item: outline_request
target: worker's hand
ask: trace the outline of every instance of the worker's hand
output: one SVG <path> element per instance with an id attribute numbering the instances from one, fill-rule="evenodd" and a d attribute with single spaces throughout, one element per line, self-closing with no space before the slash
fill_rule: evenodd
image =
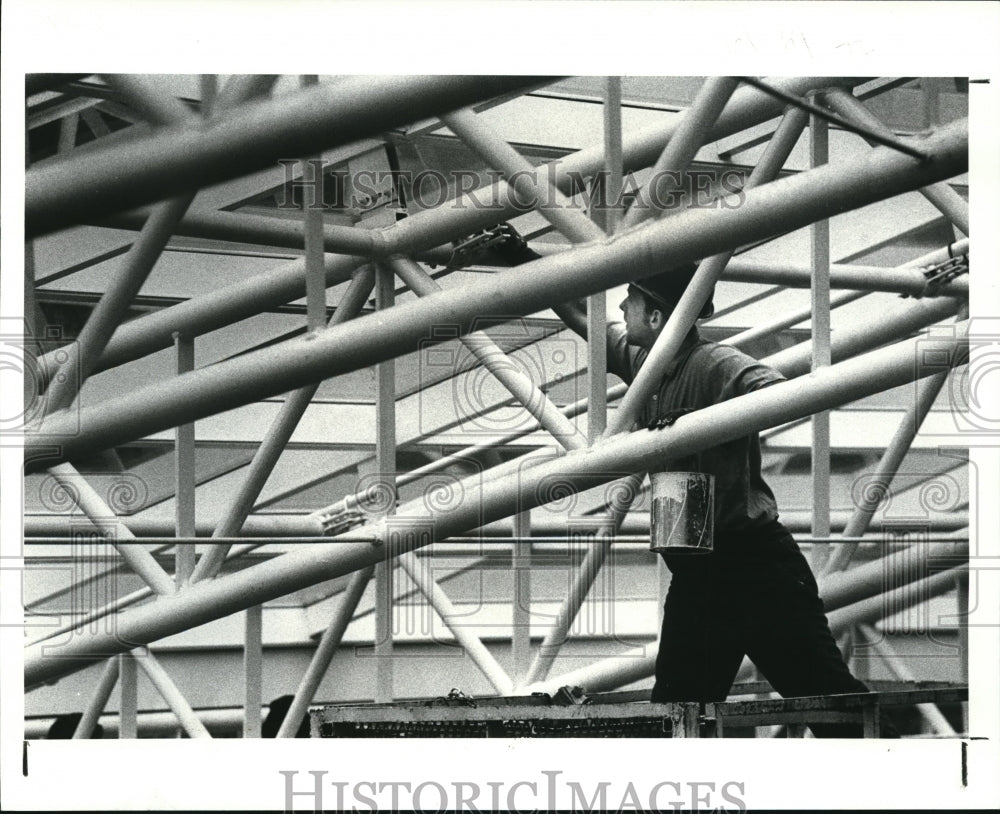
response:
<path id="1" fill-rule="evenodd" d="M 493 249 L 496 256 L 513 266 L 539 259 L 541 256 L 529 248 L 527 242 L 519 232 L 509 223 L 505 223 L 499 226 L 504 238 Z"/>
<path id="2" fill-rule="evenodd" d="M 693 412 L 695 408 L 678 408 L 667 412 L 649 422 L 646 429 L 653 430 L 658 430 L 674 424 L 679 417 L 688 413 Z"/>

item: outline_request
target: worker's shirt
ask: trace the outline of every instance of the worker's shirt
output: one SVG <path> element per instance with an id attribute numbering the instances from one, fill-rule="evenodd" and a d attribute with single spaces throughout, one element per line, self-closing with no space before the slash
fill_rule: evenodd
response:
<path id="1" fill-rule="evenodd" d="M 639 420 L 643 428 L 656 419 L 678 409 L 699 409 L 740 396 L 785 379 L 780 373 L 735 348 L 702 339 L 693 327 L 666 370 L 658 389 L 645 406 Z M 761 526 L 776 519 L 778 515 L 775 497 L 761 475 L 761 453 L 758 433 L 753 433 L 680 459 L 665 461 L 662 469 L 673 471 L 696 471 L 712 475 L 715 480 L 715 534 L 721 535 Z M 648 350 L 627 344 L 624 323 L 609 323 L 609 367 L 627 374 L 626 383 L 631 383 L 648 355 Z"/>

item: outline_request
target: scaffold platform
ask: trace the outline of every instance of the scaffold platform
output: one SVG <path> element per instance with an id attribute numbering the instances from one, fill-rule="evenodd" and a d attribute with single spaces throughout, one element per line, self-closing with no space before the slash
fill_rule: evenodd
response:
<path id="1" fill-rule="evenodd" d="M 866 738 L 880 738 L 880 723 L 884 710 L 911 707 L 921 704 L 962 704 L 968 700 L 968 686 L 931 682 L 885 682 L 870 693 L 728 701 L 704 704 L 695 702 L 651 703 L 648 692 L 616 692 L 588 696 L 566 687 L 553 696 L 538 694 L 529 696 L 473 698 L 455 691 L 445 697 L 405 702 L 324 706 L 311 711 L 311 737 L 357 738 L 371 737 L 464 738 L 611 737 L 672 738 L 731 737 L 735 731 L 756 727 L 784 726 L 786 737 L 803 737 L 809 723 L 860 723 Z M 758 694 L 768 688 L 759 683 L 738 688 L 739 694 Z"/>

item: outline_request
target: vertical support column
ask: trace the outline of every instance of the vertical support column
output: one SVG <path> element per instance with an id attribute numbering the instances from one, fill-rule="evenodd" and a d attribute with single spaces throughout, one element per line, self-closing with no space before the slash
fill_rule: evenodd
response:
<path id="1" fill-rule="evenodd" d="M 324 261 L 323 176 L 321 159 L 317 158 L 303 162 L 304 175 L 308 174 L 304 169 L 311 166 L 312 170 L 312 195 L 308 193 L 308 185 L 304 194 L 305 221 L 304 225 L 305 239 L 307 330 L 311 332 L 322 330 L 326 325 L 326 287 Z"/>
<path id="2" fill-rule="evenodd" d="M 512 629 L 512 671 L 515 687 L 522 687 L 526 683 L 530 667 L 531 655 L 530 629 L 531 621 L 531 524 L 530 509 L 514 515 L 513 520 L 512 566 L 513 570 Z"/>
<path id="3" fill-rule="evenodd" d="M 196 535 L 195 522 L 195 423 L 188 423 L 177 427 L 175 431 L 175 533 L 178 538 L 192 538 Z M 180 543 L 176 545 L 175 560 L 175 579 L 178 589 L 189 582 L 195 565 L 196 552 L 194 543 Z M 181 375 L 194 370 L 194 340 L 175 332 L 176 374 Z"/>
<path id="4" fill-rule="evenodd" d="M 923 127 L 929 129 L 937 126 L 941 123 L 940 118 L 940 80 L 935 77 L 921 77 L 920 84 L 922 99 L 923 121 Z"/>
<path id="5" fill-rule="evenodd" d="M 218 91 L 218 76 L 214 74 L 201 74 L 199 80 L 201 95 L 201 114 L 203 118 L 210 118 L 215 108 Z"/>
<path id="6" fill-rule="evenodd" d="M 621 108 L 621 77 L 607 77 L 605 88 L 604 117 L 605 184 L 604 214 L 602 226 L 607 234 L 614 234 L 622 217 L 621 196 L 623 186 L 623 158 Z"/>
<path id="7" fill-rule="evenodd" d="M 326 323 L 326 288 L 324 264 L 323 230 L 324 181 L 322 156 L 302 160 L 304 225 L 305 243 L 307 319 L 307 330 L 311 332 L 322 330 Z M 302 75 L 300 83 L 303 88 L 318 84 L 318 75 Z"/>
<path id="8" fill-rule="evenodd" d="M 591 212 L 608 235 L 613 234 L 621 218 L 620 199 L 623 182 L 623 161 L 621 115 L 621 81 L 619 77 L 607 77 L 605 81 L 604 119 L 604 147 L 605 161 L 603 183 L 603 201 L 600 194 L 595 196 L 597 205 L 603 204 L 602 211 Z M 605 341 L 607 322 L 607 301 L 605 291 L 587 298 L 588 362 L 588 436 L 591 444 L 602 436 L 607 424 L 607 346 Z"/>
<path id="9" fill-rule="evenodd" d="M 811 291 L 813 355 L 812 371 L 831 365 L 830 318 L 830 239 L 829 221 L 823 218 L 810 227 L 812 279 Z M 812 501 L 813 509 L 812 532 L 815 537 L 830 537 L 830 411 L 821 411 L 812 417 Z M 828 127 L 826 121 L 813 115 L 810 119 L 810 167 L 815 168 L 828 162 Z M 829 543 L 813 543 L 811 562 L 814 572 L 821 573 L 829 556 Z"/>
<path id="10" fill-rule="evenodd" d="M 137 735 L 137 666 L 131 653 L 123 653 L 119 657 L 120 710 L 119 733 L 119 739 L 135 739 Z"/>
<path id="11" fill-rule="evenodd" d="M 244 717 L 243 738 L 261 738 L 262 675 L 263 661 L 262 630 L 262 606 L 258 605 L 245 610 L 244 617 Z"/>
<path id="12" fill-rule="evenodd" d="M 73 739 L 85 739 L 90 738 L 118 680 L 119 674 L 119 661 L 121 657 L 111 657 L 106 663 L 97 687 L 81 718 L 73 735 Z"/>
<path id="13" fill-rule="evenodd" d="M 959 668 L 960 682 L 967 686 L 969 682 L 969 593 L 969 569 L 964 569 L 956 575 L 957 603 L 957 619 L 959 627 Z M 967 734 L 969 730 L 969 705 L 967 701 L 961 704 L 962 715 L 961 724 L 963 734 Z"/>
<path id="14" fill-rule="evenodd" d="M 969 569 L 957 573 L 955 578 L 957 597 L 957 616 L 959 627 L 959 654 L 960 662 L 959 667 L 960 683 L 969 684 L 969 632 L 968 628 L 969 614 Z"/>
<path id="15" fill-rule="evenodd" d="M 79 121 L 79 114 L 74 113 L 61 119 L 60 126 L 57 153 L 62 154 L 68 153 L 75 148 Z"/>
<path id="16" fill-rule="evenodd" d="M 395 471 L 396 467 L 395 394 L 395 367 L 393 358 L 377 365 L 376 378 L 376 467 L 381 484 L 392 496 L 387 513 L 393 515 L 396 497 Z M 376 677 L 375 700 L 378 704 L 391 701 L 394 695 L 393 654 L 393 560 L 388 559 L 376 565 L 375 574 L 376 596 L 376 634 L 375 649 Z M 394 275 L 390 269 L 379 267 L 377 272 L 376 295 L 376 306 L 379 311 L 389 308 L 394 304 Z"/>
<path id="17" fill-rule="evenodd" d="M 607 320 L 606 296 L 604 291 L 587 298 L 588 364 L 587 382 L 588 386 L 588 439 L 591 444 L 602 437 L 607 423 L 607 344 L 606 340 Z"/>

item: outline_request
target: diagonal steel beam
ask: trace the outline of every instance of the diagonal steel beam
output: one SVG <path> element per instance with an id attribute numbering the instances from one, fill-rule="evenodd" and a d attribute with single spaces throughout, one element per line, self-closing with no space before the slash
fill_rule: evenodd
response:
<path id="1" fill-rule="evenodd" d="M 865 322 L 849 333 L 838 333 L 831 346 L 832 357 L 835 362 L 850 357 L 862 350 L 872 348 L 955 315 L 962 305 L 950 297 L 916 301 L 893 310 L 877 322 Z M 805 375 L 810 370 L 813 341 L 807 340 L 770 356 L 767 360 L 768 364 L 779 369 L 786 377 Z"/>
<path id="2" fill-rule="evenodd" d="M 88 739 L 92 737 L 96 725 L 117 683 L 119 675 L 119 658 L 112 657 L 107 660 L 94 693 L 83 714 L 73 734 L 72 739 Z"/>
<path id="3" fill-rule="evenodd" d="M 707 138 L 727 102 L 739 85 L 739 80 L 733 77 L 707 77 L 687 111 L 677 130 L 654 165 L 650 180 L 644 188 L 639 191 L 635 200 L 622 221 L 622 227 L 628 229 L 664 211 L 663 197 L 680 184 L 680 175 L 684 173 Z"/>
<path id="4" fill-rule="evenodd" d="M 244 107 L 215 122 L 210 128 L 195 125 L 165 128 L 106 150 L 94 150 L 84 161 L 71 156 L 40 163 L 26 172 L 25 230 L 30 237 L 45 234 L 91 218 L 159 200 L 239 176 L 267 166 L 284 157 L 308 155 L 328 147 L 364 138 L 431 114 L 463 107 L 486 98 L 532 86 L 543 78 L 527 76 L 469 76 L 429 77 L 355 76 Z"/>
<path id="5" fill-rule="evenodd" d="M 556 620 L 547 631 L 524 680 L 525 685 L 544 680 L 567 637 L 570 629 L 586 597 L 591 589 L 635 498 L 640 492 L 645 473 L 637 473 L 624 478 L 612 487 L 617 496 L 605 519 L 606 524 L 598 530 L 596 540 L 588 549 L 583 561 L 578 569 L 568 594 L 558 610 Z"/>
<path id="6" fill-rule="evenodd" d="M 119 553 L 128 566 L 140 576 L 159 595 L 172 595 L 176 589 L 173 581 L 148 551 L 142 545 L 129 545 L 128 541 L 135 540 L 134 536 L 118 519 L 116 514 L 73 466 L 66 462 L 50 467 L 48 471 L 60 484 L 66 492 L 95 525 L 104 530 L 111 530 L 112 536 L 109 542 Z M 126 541 L 119 545 L 118 539 Z"/>
<path id="7" fill-rule="evenodd" d="M 968 204 L 947 184 L 939 182 L 927 186 L 918 190 L 964 234 L 969 235 L 969 221 Z M 842 88 L 831 90 L 823 96 L 825 103 L 831 108 L 849 120 L 860 122 L 883 136 L 893 137 L 892 131 L 866 108 L 863 104 Z"/>
<path id="8" fill-rule="evenodd" d="M 442 120 L 490 167 L 500 172 L 523 207 L 535 209 L 561 233 L 572 242 L 578 243 L 604 239 L 605 232 L 581 212 L 573 208 L 572 201 L 557 188 L 539 176 L 539 171 L 509 144 L 497 135 L 470 110 L 463 110 L 442 116 Z"/>
<path id="9" fill-rule="evenodd" d="M 301 724 L 338 647 L 374 572 L 374 567 L 369 567 L 354 573 L 341 598 L 340 603 L 321 639 L 306 671 L 297 689 L 293 700 L 280 727 L 276 737 L 283 738 L 293 737 Z"/>
<path id="10" fill-rule="evenodd" d="M 631 427 L 659 385 L 667 366 L 673 360 L 685 337 L 695 323 L 702 308 L 711 296 L 716 283 L 722 275 L 734 251 L 730 250 L 702 260 L 695 274 L 671 314 L 608 426 L 606 434 L 626 431 Z M 787 112 L 760 162 L 753 169 L 746 185 L 748 190 L 772 181 L 778 174 L 804 130 L 807 120 L 805 114 L 796 109 Z"/>
<path id="11" fill-rule="evenodd" d="M 142 669 L 165 701 L 177 717 L 182 727 L 191 738 L 211 738 L 211 736 L 169 675 L 148 648 L 137 648 L 132 651 L 134 660 Z"/>
<path id="12" fill-rule="evenodd" d="M 70 356 L 61 367 L 46 395 L 46 411 L 53 412 L 71 405 L 88 377 L 95 368 L 109 341 L 160 257 L 176 227 L 195 197 L 195 193 L 188 193 L 156 205 L 88 319 L 76 340 L 63 349 Z M 180 100 L 159 94 L 148 80 L 139 76 L 108 76 L 110 84 L 157 124 L 180 123 L 196 118 Z M 220 101 L 220 109 L 230 109 L 248 99 L 259 88 L 255 83 L 242 82 L 228 86 Z"/>
<path id="13" fill-rule="evenodd" d="M 285 401 L 278 416 L 266 432 L 249 466 L 247 473 L 213 533 L 213 537 L 231 537 L 239 535 L 255 503 L 295 429 L 319 388 L 319 384 L 311 384 L 296 390 Z M 331 326 L 353 318 L 364 305 L 374 285 L 374 272 L 369 268 L 357 274 L 330 322 Z M 215 543 L 203 553 L 191 576 L 192 583 L 215 576 L 226 559 L 230 548 L 229 544 Z"/>
<path id="14" fill-rule="evenodd" d="M 740 347 L 762 337 L 792 326 L 809 318 L 811 314 L 811 308 L 805 308 L 766 323 L 755 326 L 731 337 L 722 340 L 723 344 L 731 344 Z M 871 275 L 873 280 L 878 280 L 882 275 L 891 276 L 897 271 L 934 265 L 944 262 L 950 258 L 968 253 L 969 243 L 967 238 L 940 249 L 935 250 L 912 260 L 895 269 L 873 269 Z M 839 307 L 868 295 L 869 291 L 854 291 L 843 293 L 831 299 L 831 307 Z M 967 296 L 967 278 L 963 278 Z M 835 264 L 830 270 L 837 269 Z"/>
<path id="15" fill-rule="evenodd" d="M 566 449 L 578 449 L 587 446 L 586 438 L 580 432 L 531 379 L 485 332 L 476 331 L 460 337 L 460 340 L 483 366 L 487 368 L 525 410 Z M 384 261 L 420 298 L 443 290 L 435 281 L 413 261 L 401 256 Z"/>
<path id="16" fill-rule="evenodd" d="M 844 537 L 858 537 L 863 536 L 878 506 L 889 493 L 893 479 L 930 409 L 947 379 L 948 373 L 944 372 L 920 382 L 914 402 L 909 407 L 883 454 L 867 487 L 862 491 L 860 499 L 843 533 Z M 846 543 L 839 546 L 823 568 L 824 575 L 846 569 L 858 547 L 858 543 Z"/>
<path id="17" fill-rule="evenodd" d="M 99 657 L 128 649 L 124 642 L 150 642 L 334 577 L 344 575 L 437 539 L 442 539 L 540 504 L 545 484 L 556 478 L 571 489 L 588 488 L 626 467 L 633 472 L 646 470 L 666 457 L 679 457 L 778 424 L 889 389 L 940 371 L 915 365 L 919 359 L 932 359 L 954 366 L 968 361 L 967 322 L 954 327 L 953 335 L 908 340 L 829 367 L 809 376 L 781 383 L 682 417 L 667 430 L 614 437 L 588 448 L 482 484 L 469 483 L 462 500 L 449 511 L 436 513 L 421 500 L 400 506 L 391 532 L 384 520 L 361 531 L 375 534 L 384 544 L 350 543 L 299 548 L 269 562 L 192 586 L 185 591 L 117 615 L 114 631 L 75 636 L 57 650 L 42 644 L 25 649 L 25 680 L 27 688 L 78 669 Z M 420 534 L 400 534 L 400 518 L 407 518 Z"/>
<path id="18" fill-rule="evenodd" d="M 175 331 L 194 337 L 304 296 L 304 264 L 301 260 L 128 323 L 113 336 L 101 362 L 101 368 L 118 365 L 171 345 Z M 380 244 L 376 255 L 401 254 L 409 256 L 434 248 L 521 212 L 505 183 L 500 181 L 493 186 L 460 196 L 439 208 L 418 213 L 377 234 Z M 753 89 L 738 89 L 710 132 L 710 138 L 721 138 L 781 114 L 781 104 Z M 640 168 L 652 163 L 683 120 L 683 114 L 667 124 L 650 127 L 627 137 L 623 145 L 624 171 Z M 555 184 L 567 194 L 580 189 L 586 176 L 599 172 L 604 164 L 603 145 L 575 153 L 554 163 Z M 803 93 L 815 87 L 852 86 L 864 80 L 851 78 L 807 77 L 771 80 L 772 85 L 794 93 Z M 326 269 L 328 286 L 348 280 L 350 272 L 364 261 L 359 257 L 327 258 Z M 292 246 L 302 246 L 303 232 L 302 224 L 290 223 L 283 227 L 296 232 Z"/>
<path id="19" fill-rule="evenodd" d="M 461 617 L 443 590 L 412 551 L 401 554 L 398 559 L 400 564 L 410 578 L 424 595 L 458 642 L 500 695 L 509 695 L 514 691 L 513 682 L 482 642 L 463 623 Z"/>
<path id="20" fill-rule="evenodd" d="M 857 161 L 833 167 L 828 165 L 745 192 L 740 208 L 707 210 L 692 208 L 659 222 L 623 233 L 605 243 L 580 247 L 569 253 L 544 258 L 465 287 L 394 307 L 392 324 L 370 315 L 309 338 L 292 340 L 145 388 L 72 415 L 65 411 L 48 417 L 26 442 L 26 466 L 38 468 L 35 460 L 44 446 L 59 442 L 64 456 L 71 457 L 124 442 L 409 352 L 428 340 L 429 326 L 440 321 L 458 326 L 460 334 L 470 332 L 476 318 L 485 313 L 526 314 L 565 300 L 566 296 L 592 294 L 665 268 L 726 250 L 756 238 L 802 226 L 825 216 L 887 198 L 963 171 L 968 164 L 966 123 L 949 124 L 925 142 L 925 148 L 936 160 L 920 164 L 885 147 L 873 150 Z"/>

